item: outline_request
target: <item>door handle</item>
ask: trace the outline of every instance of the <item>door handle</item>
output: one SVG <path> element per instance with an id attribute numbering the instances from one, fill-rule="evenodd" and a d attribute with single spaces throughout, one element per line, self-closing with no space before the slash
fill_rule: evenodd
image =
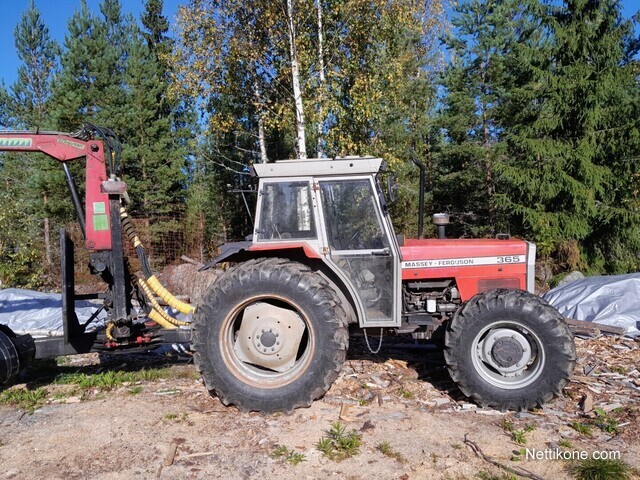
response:
<path id="1" fill-rule="evenodd" d="M 390 256 L 391 253 L 389 248 L 385 248 L 381 250 L 375 250 L 371 251 L 371 255 L 376 256 Z"/>

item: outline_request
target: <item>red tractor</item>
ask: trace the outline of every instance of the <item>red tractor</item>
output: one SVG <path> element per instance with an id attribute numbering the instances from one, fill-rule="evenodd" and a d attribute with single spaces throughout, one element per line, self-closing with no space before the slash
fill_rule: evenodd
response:
<path id="1" fill-rule="evenodd" d="M 325 393 L 337 377 L 349 347 L 348 325 L 355 324 L 366 331 L 411 332 L 414 338 L 429 339 L 443 331 L 445 357 L 450 375 L 463 392 L 481 405 L 505 409 L 527 409 L 543 403 L 560 393 L 572 372 L 576 357 L 572 333 L 559 313 L 534 293 L 535 244 L 507 238 L 487 239 L 444 239 L 445 215 L 434 215 L 442 239 L 406 240 L 394 233 L 380 179 L 387 167 L 379 158 L 339 158 L 283 161 L 253 165 L 259 179 L 255 229 L 251 240 L 224 245 L 209 266 L 223 262 L 236 263 L 217 280 L 195 312 L 192 327 L 192 343 L 196 365 L 203 375 L 206 386 L 226 404 L 234 404 L 243 410 L 286 411 L 310 404 Z M 392 182 L 388 182 L 387 193 L 394 190 Z"/>
<path id="2" fill-rule="evenodd" d="M 211 393 L 243 410 L 289 411 L 321 397 L 336 379 L 347 353 L 349 323 L 368 331 L 411 333 L 416 339 L 429 339 L 443 332 L 445 356 L 451 376 L 463 392 L 481 405 L 507 409 L 526 409 L 545 402 L 561 392 L 575 364 L 574 340 L 561 314 L 534 294 L 535 244 L 506 238 L 475 240 L 405 240 L 394 233 L 380 179 L 386 167 L 378 158 L 347 158 L 283 161 L 253 166 L 259 179 L 255 229 L 252 240 L 227 244 L 207 267 L 223 262 L 235 264 L 214 283 L 197 309 L 176 299 L 160 285 L 149 266 L 144 249 L 125 210 L 127 199 L 126 185 L 119 179 L 119 144 L 112 132 L 90 125 L 74 135 L 51 132 L 0 132 L 0 151 L 42 152 L 61 162 L 90 258 L 89 269 L 107 284 L 105 291 L 91 295 L 76 295 L 74 289 L 73 244 L 63 230 L 61 236 L 63 336 L 35 338 L 15 334 L 5 325 L 0 325 L 0 385 L 11 380 L 30 359 L 96 351 L 147 350 L 161 343 L 191 342 L 195 361 Z M 97 314 L 81 324 L 75 314 L 75 301 L 89 297 L 102 301 L 97 310 L 107 311 L 105 328 L 88 331 Z M 86 160 L 85 198 L 83 203 L 66 162 L 79 159 Z M 142 273 L 133 272 L 124 253 L 123 239 L 128 237 L 140 258 Z M 173 318 L 160 307 L 156 295 L 182 313 L 193 314 L 191 324 Z M 447 217 L 435 216 L 443 232 Z M 387 191 L 393 193 L 393 183 L 388 181 Z"/>

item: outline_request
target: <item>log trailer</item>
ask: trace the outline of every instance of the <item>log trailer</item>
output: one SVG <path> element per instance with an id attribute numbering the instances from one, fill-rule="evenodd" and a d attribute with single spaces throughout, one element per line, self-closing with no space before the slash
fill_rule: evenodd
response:
<path id="1" fill-rule="evenodd" d="M 63 339 L 35 340 L 0 330 L 0 351 L 6 356 L 0 372 L 15 373 L 25 356 L 47 357 L 100 349 L 144 348 L 155 342 L 176 342 L 189 334 L 194 360 L 210 393 L 244 411 L 285 412 L 309 405 L 326 392 L 337 377 L 347 353 L 350 325 L 362 330 L 369 346 L 368 334 L 407 334 L 418 340 L 441 340 L 449 373 L 462 392 L 483 407 L 523 410 L 545 403 L 560 393 L 572 372 L 576 358 L 573 336 L 561 314 L 534 293 L 535 244 L 502 236 L 495 239 L 446 239 L 444 233 L 448 215 L 434 215 L 440 234 L 438 239 L 405 239 L 394 232 L 387 206 L 393 199 L 394 185 L 387 174 L 386 194 L 382 184 L 387 168 L 380 158 L 362 157 L 281 161 L 253 166 L 258 181 L 254 232 L 247 240 L 223 245 L 218 254 L 204 269 L 223 263 L 232 265 L 216 280 L 197 307 L 176 303 L 155 279 L 125 211 L 126 187 L 117 177 L 117 144 L 112 133 L 92 126 L 75 135 L 0 132 L 0 150 L 41 151 L 63 162 L 73 202 L 85 235 L 85 247 L 92 250 L 90 268 L 109 284 L 102 308 L 109 314 L 105 330 L 88 334 L 73 316 L 73 272 L 69 265 L 70 242 L 64 233 L 60 236 L 63 255 Z M 86 199 L 83 207 L 65 161 L 86 157 Z M 151 289 L 192 317 L 188 327 L 160 311 Z M 137 280 L 124 257 L 123 232 L 133 242 L 144 269 Z M 131 299 L 136 297 L 154 322 L 135 322 Z M 105 142 L 92 138 L 97 132 Z"/>

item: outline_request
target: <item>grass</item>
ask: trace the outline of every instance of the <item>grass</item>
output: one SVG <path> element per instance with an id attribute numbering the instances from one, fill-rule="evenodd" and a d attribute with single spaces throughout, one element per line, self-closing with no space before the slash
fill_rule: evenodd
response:
<path id="1" fill-rule="evenodd" d="M 595 408 L 594 411 L 596 414 L 596 418 L 593 423 L 600 429 L 605 432 L 612 434 L 617 434 L 619 431 L 619 427 L 618 429 L 619 422 L 614 418 L 605 412 L 600 408 Z"/>
<path id="2" fill-rule="evenodd" d="M 167 368 L 160 369 L 145 369 L 138 371 L 131 372 L 116 370 L 109 370 L 102 372 L 93 374 L 77 373 L 67 373 L 58 375 L 53 383 L 67 385 L 76 385 L 82 390 L 95 389 L 108 390 L 112 390 L 126 384 L 130 384 L 138 382 L 152 382 L 164 378 L 170 377 L 172 373 L 171 369 Z M 141 393 L 140 390 L 132 394 Z"/>
<path id="3" fill-rule="evenodd" d="M 350 457 L 354 456 L 360 453 L 361 439 L 361 434 L 353 430 L 349 432 L 346 431 L 346 426 L 338 422 L 334 422 L 329 430 L 325 430 L 325 435 L 317 442 L 316 447 L 323 455 L 330 459 L 338 462 Z"/>
<path id="4" fill-rule="evenodd" d="M 414 393 L 408 390 L 403 387 L 401 387 L 397 392 L 402 398 L 407 399 L 413 399 L 414 397 Z"/>
<path id="5" fill-rule="evenodd" d="M 42 388 L 38 388 L 34 390 L 29 390 L 25 388 L 12 388 L 4 391 L 0 393 L 0 403 L 4 404 L 13 405 L 32 413 L 43 404 L 45 403 L 48 393 L 46 389 Z"/>
<path id="6" fill-rule="evenodd" d="M 385 440 L 377 445 L 376 449 L 384 455 L 397 461 L 400 463 L 405 463 L 406 461 L 403 455 L 392 448 L 389 441 Z"/>
<path id="7" fill-rule="evenodd" d="M 571 422 L 570 426 L 575 430 L 581 434 L 587 436 L 591 436 L 591 427 L 587 424 L 575 421 L 577 422 Z"/>
<path id="8" fill-rule="evenodd" d="M 591 458 L 571 464 L 569 468 L 570 473 L 578 480 L 630 480 L 631 476 L 631 470 L 630 466 L 621 460 L 605 459 L 596 459 Z"/>
<path id="9" fill-rule="evenodd" d="M 515 475 L 511 475 L 506 473 L 500 475 L 496 475 L 492 474 L 483 471 L 476 474 L 477 475 L 475 476 L 481 480 L 517 480 L 517 477 Z"/>
<path id="10" fill-rule="evenodd" d="M 528 424 L 522 429 L 516 429 L 514 423 L 510 420 L 505 418 L 502 422 L 502 427 L 505 432 L 510 434 L 511 440 L 520 445 L 525 445 L 527 442 L 526 434 L 531 432 L 536 429 L 534 424 Z"/>
<path id="11" fill-rule="evenodd" d="M 289 449 L 285 446 L 280 445 L 276 448 L 272 454 L 272 457 L 277 458 L 283 458 L 285 462 L 293 466 L 297 465 L 302 462 L 306 461 L 306 456 L 303 454 Z"/>
<path id="12" fill-rule="evenodd" d="M 562 439 L 560 440 L 559 440 L 558 444 L 560 447 L 569 448 L 573 448 L 573 444 L 570 440 L 566 439 Z"/>
<path id="13" fill-rule="evenodd" d="M 142 387 L 138 385 L 139 386 L 134 386 L 128 389 L 127 392 L 130 395 L 136 395 L 142 392 L 143 390 L 143 388 Z"/>

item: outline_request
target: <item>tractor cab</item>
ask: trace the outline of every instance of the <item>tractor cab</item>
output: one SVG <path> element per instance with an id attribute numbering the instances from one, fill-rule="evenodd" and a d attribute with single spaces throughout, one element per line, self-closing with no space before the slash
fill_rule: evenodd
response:
<path id="1" fill-rule="evenodd" d="M 377 179 L 379 172 L 387 167 L 380 158 L 353 158 L 291 160 L 253 166 L 260 179 L 252 249 L 286 249 L 302 245 L 308 256 L 321 259 L 340 280 L 352 298 L 360 325 L 368 327 L 399 326 L 401 317 L 400 250 L 387 210 L 386 201 Z"/>

